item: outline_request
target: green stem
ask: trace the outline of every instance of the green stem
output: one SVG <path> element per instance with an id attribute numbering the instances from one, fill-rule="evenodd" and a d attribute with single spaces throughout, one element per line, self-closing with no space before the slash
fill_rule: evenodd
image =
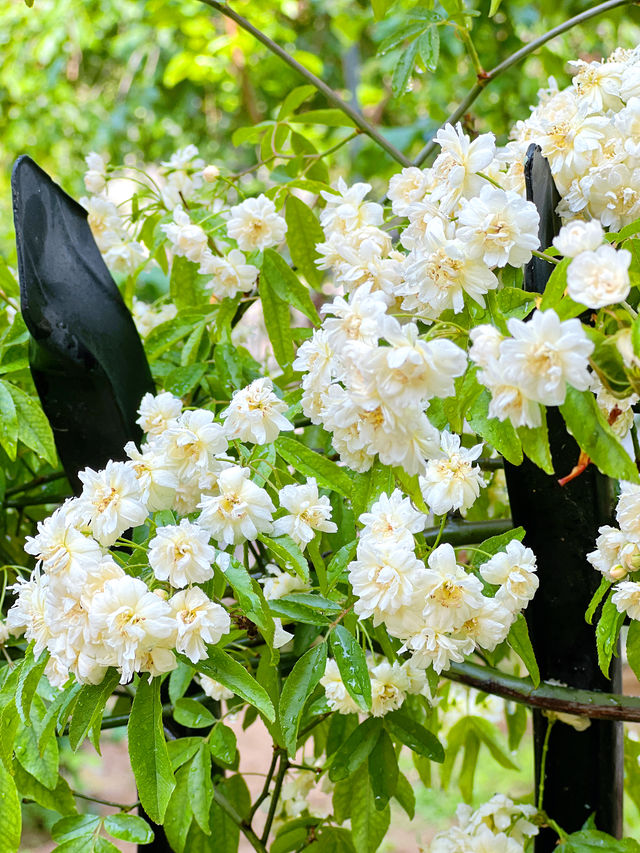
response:
<path id="1" fill-rule="evenodd" d="M 285 754 L 281 752 L 279 766 L 272 795 L 267 818 L 261 840 L 262 844 L 266 845 L 276 812 L 285 774 L 286 774 L 289 765 Z"/>
<path id="2" fill-rule="evenodd" d="M 275 42 L 255 27 L 246 19 L 237 13 L 227 5 L 216 0 L 199 0 L 232 20 L 239 26 L 253 36 L 321 92 L 331 104 L 346 114 L 360 131 L 370 137 L 394 159 L 405 167 L 411 165 L 411 161 L 385 138 L 382 134 L 366 121 L 359 111 L 346 102 L 330 87 L 322 80 L 302 65 Z"/>
<path id="3" fill-rule="evenodd" d="M 34 478 L 26 483 L 14 486 L 6 490 L 5 495 L 9 496 L 30 490 L 39 486 L 44 485 L 59 479 L 65 478 L 67 474 L 63 471 L 58 471 L 51 474 Z"/>
<path id="4" fill-rule="evenodd" d="M 268 790 L 274 775 L 278 758 L 281 753 L 280 749 L 274 749 L 271 762 L 265 781 L 262 792 L 256 800 L 251 809 L 249 820 L 252 821 L 255 814 L 262 803 L 268 796 Z"/>
<path id="5" fill-rule="evenodd" d="M 540 777 L 537 804 L 538 811 L 543 809 L 543 800 L 545 783 L 546 765 L 549 743 L 551 731 L 556 720 L 550 717 L 547 721 L 547 723 L 541 756 Z"/>
<path id="6" fill-rule="evenodd" d="M 477 83 L 471 88 L 461 103 L 446 120 L 441 127 L 448 123 L 455 124 L 467 111 L 486 87 L 490 83 L 503 73 L 524 59 L 540 47 L 557 36 L 578 25 L 618 7 L 635 4 L 635 0 L 608 0 L 569 19 L 562 24 L 548 31 L 530 43 L 524 46 L 488 72 L 483 72 Z M 425 145 L 413 162 L 415 166 L 421 165 L 437 147 L 434 134 L 433 138 Z"/>
<path id="7" fill-rule="evenodd" d="M 532 254 L 536 257 L 548 263 L 553 265 L 557 265 L 560 261 L 557 259 L 537 250 L 532 250 Z"/>
<path id="8" fill-rule="evenodd" d="M 116 808 L 121 811 L 127 812 L 137 807 L 140 803 L 137 801 L 131 805 L 123 804 L 83 794 L 76 791 L 72 791 L 72 794 L 75 798 L 79 798 L 96 803 Z"/>
<path id="9" fill-rule="evenodd" d="M 218 788 L 214 787 L 213 792 L 213 798 L 220 807 L 231 819 L 237 825 L 254 849 L 260 853 L 267 853 L 266 847 L 249 825 L 245 823 L 230 802 L 219 792 Z"/>
<path id="10" fill-rule="evenodd" d="M 22 508 L 39 505 L 57 504 L 62 503 L 68 498 L 72 496 L 68 494 L 61 495 L 40 496 L 11 501 L 5 501 L 3 505 L 7 508 Z"/>
<path id="11" fill-rule="evenodd" d="M 448 670 L 442 672 L 442 676 L 449 679 L 520 704 L 556 712 L 566 713 L 596 719 L 620 720 L 631 722 L 640 722 L 640 697 L 634 697 L 553 685 L 543 682 L 535 689 L 531 680 L 509 675 L 487 666 L 465 662 L 459 664 L 453 663 Z"/>
<path id="12" fill-rule="evenodd" d="M 513 523 L 511 519 L 496 519 L 487 521 L 471 522 L 450 521 L 442 530 L 442 539 L 452 545 L 457 546 L 482 542 L 487 538 L 505 533 L 513 528 Z M 440 532 L 440 527 L 433 527 L 425 530 L 424 535 L 426 544 L 430 546 L 437 540 Z"/>
<path id="13" fill-rule="evenodd" d="M 482 78 L 485 73 L 484 69 L 481 63 L 476 49 L 470 34 L 468 30 L 463 25 L 457 29 L 472 62 L 477 77 Z"/>

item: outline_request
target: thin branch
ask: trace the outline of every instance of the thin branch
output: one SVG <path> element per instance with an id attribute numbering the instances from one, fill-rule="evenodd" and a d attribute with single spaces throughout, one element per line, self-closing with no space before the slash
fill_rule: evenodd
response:
<path id="1" fill-rule="evenodd" d="M 447 123 L 454 124 L 464 115 L 486 87 L 490 83 L 503 73 L 524 59 L 540 47 L 557 36 L 578 25 L 618 7 L 629 5 L 637 5 L 637 0 L 608 0 L 571 18 L 521 48 L 491 70 L 479 75 L 476 83 L 469 91 L 461 103 L 451 114 L 440 127 L 444 127 Z M 413 162 L 415 166 L 421 165 L 437 147 L 434 136 L 423 148 Z"/>
<path id="2" fill-rule="evenodd" d="M 216 0 L 199 0 L 232 20 L 239 26 L 253 36 L 321 92 L 332 105 L 346 114 L 360 131 L 370 137 L 394 159 L 405 167 L 411 165 L 411 160 L 407 157 L 393 145 L 361 115 L 359 111 L 345 101 L 330 87 L 322 80 L 298 62 L 294 58 L 275 42 L 255 27 L 251 23 L 228 6 Z"/>
<path id="3" fill-rule="evenodd" d="M 266 845 L 276 812 L 281 791 L 285 775 L 289 766 L 286 754 L 281 753 L 280 758 L 280 762 L 275 782 L 274 790 L 272 795 L 267 818 L 261 840 L 264 845 Z"/>
<path id="4" fill-rule="evenodd" d="M 213 798 L 220 807 L 231 819 L 239 828 L 253 847 L 259 853 L 268 853 L 265 846 L 248 824 L 246 824 L 230 802 L 220 792 L 218 788 L 214 787 L 213 792 Z"/>
<path id="5" fill-rule="evenodd" d="M 538 688 L 534 688 L 531 682 L 527 679 L 518 678 L 488 667 L 465 662 L 459 664 L 453 663 L 448 671 L 442 673 L 443 677 L 530 707 L 597 719 L 618 720 L 632 722 L 640 722 L 640 698 L 583 689 L 553 685 L 543 681 Z"/>
<path id="6" fill-rule="evenodd" d="M 29 491 L 32 489 L 66 477 L 66 473 L 63 471 L 58 471 L 51 474 L 37 477 L 25 483 L 9 488 L 5 491 L 6 496 L 11 496 L 22 492 Z"/>
<path id="7" fill-rule="evenodd" d="M 281 753 L 280 749 L 274 749 L 271 763 L 265 781 L 262 792 L 256 800 L 251 809 L 249 820 L 252 821 L 255 814 L 262 803 L 269 796 L 269 788 L 274 775 L 278 758 Z"/>
<path id="8" fill-rule="evenodd" d="M 486 521 L 470 522 L 450 521 L 442 530 L 442 540 L 454 546 L 460 546 L 480 542 L 490 537 L 503 534 L 514 528 L 512 519 L 495 519 Z M 424 533 L 426 543 L 431 546 L 438 538 L 440 531 L 440 526 L 426 529 Z"/>
<path id="9" fill-rule="evenodd" d="M 115 808 L 126 812 L 130 811 L 140 805 L 140 801 L 137 801 L 131 805 L 123 804 L 80 793 L 76 791 L 72 791 L 72 795 L 76 798 L 80 798 L 89 801 Z"/>

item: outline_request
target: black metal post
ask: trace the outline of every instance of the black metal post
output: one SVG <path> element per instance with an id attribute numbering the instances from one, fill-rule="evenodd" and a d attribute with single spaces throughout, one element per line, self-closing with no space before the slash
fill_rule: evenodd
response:
<path id="1" fill-rule="evenodd" d="M 547 409 L 549 438 L 556 477 L 548 475 L 526 459 L 519 467 L 504 463 L 513 522 L 526 528 L 525 542 L 537 555 L 540 589 L 525 614 L 543 680 L 555 679 L 571 687 L 620 692 L 621 668 L 618 657 L 611 662 L 611 679 L 605 678 L 599 669 L 593 627 L 586 624 L 584 614 L 600 578 L 584 557 L 593 548 L 599 526 L 612 520 L 612 483 L 592 466 L 562 487 L 556 480 L 569 472 L 577 462 L 580 448 L 567 432 L 558 409 Z M 558 721 L 550 732 L 545 755 L 548 720 L 540 711 L 533 711 L 536 792 L 543 783 L 542 808 L 567 831 L 576 831 L 593 812 L 599 829 L 620 837 L 622 830 L 623 764 L 622 723 L 594 719 L 584 732 Z M 554 211 L 559 200 L 548 165 L 537 146 L 529 147 L 526 166 L 527 197 L 537 205 L 541 218 L 540 230 L 541 246 L 547 248 L 560 227 Z M 544 261 L 534 258 L 525 273 L 525 289 L 542 293 L 553 267 Z M 536 840 L 535 853 L 547 853 L 556 847 L 557 834 L 544 828 Z"/>

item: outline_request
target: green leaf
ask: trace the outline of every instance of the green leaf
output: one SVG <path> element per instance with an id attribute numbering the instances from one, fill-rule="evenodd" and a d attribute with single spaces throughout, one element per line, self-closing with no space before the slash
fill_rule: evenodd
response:
<path id="1" fill-rule="evenodd" d="M 224 764 L 231 766 L 235 761 L 237 753 L 237 745 L 236 736 L 232 729 L 222 723 L 218 723 L 212 732 L 209 738 L 209 747 L 213 757 Z"/>
<path id="2" fill-rule="evenodd" d="M 249 673 L 242 665 L 218 647 L 210 646 L 208 650 L 208 659 L 197 663 L 198 671 L 213 678 L 255 707 L 272 723 L 275 719 L 275 712 L 271 701 L 266 691 Z"/>
<path id="3" fill-rule="evenodd" d="M 245 566 L 232 556 L 224 576 L 232 588 L 244 615 L 256 624 L 267 641 L 273 640 L 274 627 L 273 618 L 269 611 L 269 607 L 264 597 L 261 586 L 249 574 Z"/>
<path id="4" fill-rule="evenodd" d="M 211 711 L 199 702 L 194 699 L 188 698 L 179 698 L 175 703 L 173 714 L 175 721 L 182 725 L 191 728 L 201 728 L 213 726 L 216 721 Z"/>
<path id="5" fill-rule="evenodd" d="M 490 395 L 487 390 L 483 389 L 470 408 L 467 417 L 468 422 L 472 429 L 510 462 L 515 465 L 520 465 L 523 459 L 521 442 L 515 429 L 508 420 L 503 422 L 499 421 L 495 418 L 489 418 L 488 414 Z"/>
<path id="6" fill-rule="evenodd" d="M 318 124 L 330 127 L 353 127 L 353 121 L 345 113 L 338 109 L 327 108 L 323 109 L 310 110 L 302 113 L 297 113 L 289 118 L 289 123 L 312 124 Z"/>
<path id="7" fill-rule="evenodd" d="M 414 67 L 415 60 L 418 52 L 418 41 L 413 41 L 402 53 L 398 62 L 395 67 L 392 78 L 392 93 L 395 98 L 399 98 L 404 95 L 407 91 L 409 80 Z"/>
<path id="8" fill-rule="evenodd" d="M 416 797 L 412 785 L 403 773 L 399 773 L 397 785 L 394 796 L 397 801 L 402 807 L 411 821 L 415 816 Z"/>
<path id="9" fill-rule="evenodd" d="M 28 773 L 49 790 L 54 790 L 57 786 L 59 757 L 57 739 L 51 738 L 47 742 L 41 755 L 38 744 L 42 724 L 45 714 L 44 703 L 37 695 L 32 703 L 30 725 L 18 729 L 14 745 L 14 749 L 17 760 Z"/>
<path id="10" fill-rule="evenodd" d="M 30 711 L 32 700 L 41 678 L 48 659 L 48 654 L 41 654 L 40 658 L 36 661 L 30 648 L 23 661 L 20 672 L 16 689 L 15 702 L 16 708 L 21 719 L 25 725 L 30 725 Z"/>
<path id="11" fill-rule="evenodd" d="M 554 472 L 553 464 L 550 450 L 546 417 L 546 409 L 541 406 L 541 412 L 542 422 L 539 427 L 533 428 L 522 426 L 517 429 L 517 433 L 520 439 L 524 454 L 539 467 L 551 476 Z"/>
<path id="12" fill-rule="evenodd" d="M 394 1 L 395 0 L 371 0 L 372 10 L 373 8 L 374 16 L 376 21 L 381 20 L 385 15 L 387 11 Z"/>
<path id="13" fill-rule="evenodd" d="M 351 802 L 351 823 L 353 844 L 358 853 L 374 853 L 379 847 L 387 831 L 390 821 L 390 809 L 388 804 L 381 810 L 377 810 L 369 782 L 368 773 L 365 771 L 354 780 Z"/>
<path id="14" fill-rule="evenodd" d="M 100 826 L 101 820 L 97 815 L 76 815 L 64 817 L 57 821 L 52 827 L 51 832 L 53 839 L 62 844 L 77 838 L 87 838 L 89 845 L 91 844 L 91 837 Z"/>
<path id="15" fill-rule="evenodd" d="M 628 663 L 636 676 L 640 681 L 640 623 L 632 619 L 630 622 L 626 642 L 626 650 Z"/>
<path id="16" fill-rule="evenodd" d="M 610 596 L 604 603 L 596 629 L 596 642 L 599 666 L 604 675 L 608 677 L 611 659 L 617 648 L 618 637 L 626 615 L 624 612 L 619 613 Z"/>
<path id="17" fill-rule="evenodd" d="M 192 821 L 192 812 L 188 788 L 189 765 L 184 765 L 178 770 L 175 777 L 176 784 L 166 810 L 163 827 L 172 850 L 178 853 L 184 853 L 186 841 Z"/>
<path id="18" fill-rule="evenodd" d="M 176 784 L 170 761 L 164 734 L 162 718 L 162 701 L 160 695 L 160 679 L 154 678 L 149 681 L 142 677 L 138 684 L 127 727 L 129 755 L 141 803 L 150 818 L 156 823 L 162 823 L 167 806 Z"/>
<path id="19" fill-rule="evenodd" d="M 525 535 L 525 531 L 523 527 L 517 527 L 503 533 L 489 538 L 480 543 L 478 550 L 474 551 L 471 561 L 472 567 L 477 567 L 487 561 L 487 554 L 490 557 L 504 550 L 509 543 L 514 540 L 522 541 Z"/>
<path id="20" fill-rule="evenodd" d="M 13 766 L 15 783 L 22 798 L 33 800 L 45 808 L 64 814 L 75 814 L 77 811 L 74 797 L 68 784 L 64 778 L 59 776 L 54 790 L 49 790 L 23 768 L 17 761 Z"/>
<path id="21" fill-rule="evenodd" d="M 567 284 L 567 270 L 572 258 L 565 258 L 555 265 L 547 283 L 542 298 L 540 305 L 540 310 L 546 310 L 550 308 L 557 308 L 564 294 Z"/>
<path id="22" fill-rule="evenodd" d="M 612 584 L 606 577 L 603 577 L 598 588 L 594 594 L 588 607 L 585 615 L 585 619 L 588 624 L 592 624 L 593 618 L 600 603 L 609 590 Z"/>
<path id="23" fill-rule="evenodd" d="M 398 782 L 399 770 L 395 750 L 387 732 L 383 729 L 380 733 L 378 740 L 368 758 L 369 779 L 376 809 L 381 810 L 388 804 L 389 800 L 396 792 Z"/>
<path id="24" fill-rule="evenodd" d="M 323 626 L 327 626 L 329 622 L 328 618 L 323 614 L 318 612 L 314 608 L 304 604 L 283 598 L 279 599 L 270 600 L 269 605 L 271 613 L 280 618 L 288 622 L 298 622 L 305 624 Z"/>
<path id="25" fill-rule="evenodd" d="M 414 39 L 425 31 L 433 21 L 421 19 L 417 20 L 416 19 L 403 21 L 391 34 L 381 41 L 376 52 L 381 56 L 400 46 L 408 39 Z M 436 15 L 433 19 L 437 19 Z"/>
<path id="26" fill-rule="evenodd" d="M 438 63 L 440 51 L 440 35 L 438 26 L 431 26 L 418 38 L 418 47 L 420 56 L 427 70 L 432 72 L 436 71 Z"/>
<path id="27" fill-rule="evenodd" d="M 292 758 L 296 753 L 298 729 L 306 701 L 314 690 L 325 671 L 327 656 L 327 646 L 324 642 L 310 649 L 297 661 L 283 686 L 279 704 L 279 719 L 285 747 Z"/>
<path id="28" fill-rule="evenodd" d="M 332 557 L 327 567 L 327 583 L 329 592 L 339 582 L 347 566 L 352 560 L 356 552 L 357 546 L 357 540 L 353 540 L 340 548 Z"/>
<path id="29" fill-rule="evenodd" d="M 132 814 L 118 813 L 120 814 L 108 815 L 104 820 L 104 827 L 107 832 L 115 838 L 133 843 L 144 844 L 150 844 L 154 839 L 154 833 L 147 821 L 140 817 Z"/>
<path id="30" fill-rule="evenodd" d="M 316 88 L 311 85 L 302 85 L 295 88 L 288 93 L 279 109 L 278 116 L 278 121 L 286 118 L 297 109 L 316 92 Z"/>
<path id="31" fill-rule="evenodd" d="M 195 674 L 195 670 L 192 666 L 179 662 L 177 667 L 171 671 L 169 678 L 169 697 L 170 701 L 174 706 L 178 699 L 183 697 Z M 155 521 L 157 522 L 157 513 Z"/>
<path id="32" fill-rule="evenodd" d="M 170 282 L 170 295 L 171 301 L 175 304 L 178 309 L 193 307 L 202 301 L 199 295 L 197 287 L 198 273 L 198 265 L 182 256 L 175 256 L 172 263 Z"/>
<path id="33" fill-rule="evenodd" d="M 630 838 L 626 838 L 619 840 L 609 834 L 593 829 L 583 829 L 568 836 L 559 849 L 564 853 L 640 853 L 640 843 Z"/>
<path id="34" fill-rule="evenodd" d="M 499 731 L 495 725 L 482 717 L 471 715 L 465 718 L 468 722 L 469 726 L 475 731 L 481 741 L 486 745 L 494 759 L 505 769 L 518 770 L 518 766 L 512 761 L 501 742 Z"/>
<path id="35" fill-rule="evenodd" d="M 111 667 L 101 683 L 96 685 L 84 685 L 79 692 L 69 727 L 69 741 L 71 748 L 75 751 L 85 739 L 89 731 L 102 717 L 106 703 L 119 681 L 119 673 Z"/>
<path id="36" fill-rule="evenodd" d="M 347 471 L 326 457 L 321 455 L 294 439 L 281 434 L 276 441 L 276 451 L 284 460 L 290 464 L 300 473 L 308 477 L 315 477 L 318 486 L 336 491 L 344 497 L 350 497 L 353 489 L 353 483 Z"/>
<path id="37" fill-rule="evenodd" d="M 266 276 L 260 276 L 259 291 L 265 325 L 277 362 L 285 370 L 294 359 L 293 343 L 291 331 L 291 320 L 288 303 L 278 297 Z"/>
<path id="38" fill-rule="evenodd" d="M 19 426 L 19 439 L 29 448 L 35 452 L 48 463 L 55 466 L 57 462 L 57 456 L 52 431 L 47 418 L 37 402 L 18 387 L 10 383 L 5 383 L 5 387 L 10 393 L 14 403 Z"/>
<path id="39" fill-rule="evenodd" d="M 606 421 L 599 409 L 593 393 L 589 391 L 579 391 L 568 385 L 565 402 L 559 407 L 569 432 L 575 439 L 580 447 L 591 459 L 601 472 L 613 478 L 625 480 L 634 483 L 640 482 L 637 468 Z"/>
<path id="40" fill-rule="evenodd" d="M 330 635 L 330 642 L 331 650 L 337 663 L 343 683 L 354 700 L 363 710 L 371 710 L 371 683 L 365 655 L 362 649 L 350 632 L 342 625 L 336 625 Z"/>
<path id="41" fill-rule="evenodd" d="M 521 659 L 527 668 L 535 688 L 539 687 L 540 682 L 540 675 L 539 670 L 529 635 L 528 628 L 525 618 L 521 612 L 517 617 L 512 626 L 507 637 L 507 641 L 510 646 Z"/>
<path id="42" fill-rule="evenodd" d="M 8 383 L 0 379 L 0 444 L 11 461 L 15 460 L 17 451 L 18 429 L 18 421 L 15 404 L 9 390 Z"/>
<path id="43" fill-rule="evenodd" d="M 199 737 L 194 736 L 192 737 L 186 737 L 173 740 L 167 742 L 167 748 L 173 771 L 175 771 L 193 757 L 198 749 L 202 739 Z"/>
<path id="44" fill-rule="evenodd" d="M 275 539 L 262 534 L 257 537 L 267 548 L 274 558 L 277 565 L 285 571 L 294 573 L 305 581 L 309 581 L 309 567 L 307 561 L 298 545 L 288 536 L 282 536 Z"/>
<path id="45" fill-rule="evenodd" d="M 502 0 L 491 0 L 491 3 L 489 13 L 489 17 L 493 17 L 497 12 L 501 4 Z"/>
<path id="46" fill-rule="evenodd" d="M 323 273 L 317 267 L 315 262 L 319 257 L 316 248 L 317 244 L 324 242 L 325 236 L 317 218 L 309 206 L 292 193 L 287 197 L 285 218 L 287 223 L 287 242 L 294 266 L 299 269 L 303 276 L 312 287 L 319 287 L 323 278 Z"/>
<path id="47" fill-rule="evenodd" d="M 338 782 L 347 778 L 357 770 L 368 757 L 377 742 L 382 726 L 382 718 L 369 717 L 362 722 L 349 736 L 333 755 L 329 771 L 329 777 L 331 781 Z"/>
<path id="48" fill-rule="evenodd" d="M 310 296 L 308 287 L 303 284 L 282 257 L 274 249 L 265 249 L 262 267 L 261 282 L 265 277 L 273 291 L 279 299 L 295 308 L 305 315 L 313 324 L 320 325 L 320 318 Z"/>
<path id="49" fill-rule="evenodd" d="M 207 744 L 203 741 L 191 762 L 188 777 L 188 788 L 192 811 L 197 822 L 204 833 L 209 834 L 209 817 L 211 804 L 213 797 L 213 785 L 211 775 L 211 753 Z"/>
<path id="50" fill-rule="evenodd" d="M 15 853 L 19 850 L 22 827 L 20 802 L 13 777 L 0 761 L 0 849 L 5 853 Z"/>
<path id="51" fill-rule="evenodd" d="M 444 762 L 444 748 L 435 735 L 403 711 L 398 710 L 386 715 L 384 719 L 385 727 L 394 738 L 407 746 L 413 751 L 433 761 L 440 763 Z"/>

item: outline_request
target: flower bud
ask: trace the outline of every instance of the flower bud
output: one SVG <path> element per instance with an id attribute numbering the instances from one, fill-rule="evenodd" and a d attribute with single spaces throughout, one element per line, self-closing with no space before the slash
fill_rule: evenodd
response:
<path id="1" fill-rule="evenodd" d="M 220 171 L 218 167 L 214 165 L 208 165 L 203 169 L 202 174 L 204 181 L 208 183 L 212 183 L 216 181 L 220 175 Z"/>
<path id="2" fill-rule="evenodd" d="M 611 569 L 609 573 L 612 579 L 617 581 L 623 578 L 628 574 L 628 570 L 621 565 L 617 565 Z"/>

